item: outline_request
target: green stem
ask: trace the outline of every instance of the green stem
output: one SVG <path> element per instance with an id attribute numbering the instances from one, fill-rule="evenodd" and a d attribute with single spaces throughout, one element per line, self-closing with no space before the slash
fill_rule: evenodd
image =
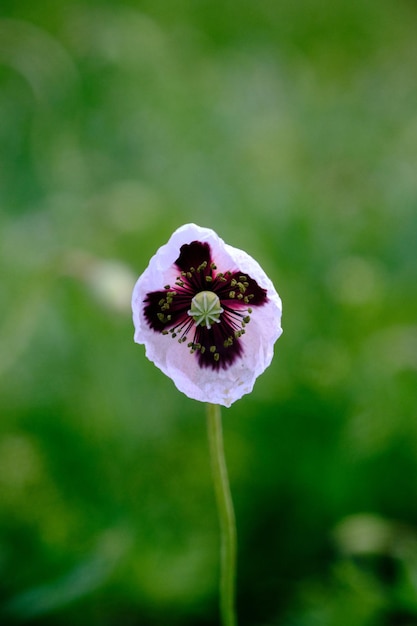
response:
<path id="1" fill-rule="evenodd" d="M 221 562 L 220 585 L 220 605 L 222 622 L 222 626 L 236 626 L 237 622 L 235 610 L 235 587 L 237 547 L 235 517 L 231 495 L 224 452 L 220 405 L 207 404 L 207 417 L 208 435 L 215 492 L 221 535 Z"/>

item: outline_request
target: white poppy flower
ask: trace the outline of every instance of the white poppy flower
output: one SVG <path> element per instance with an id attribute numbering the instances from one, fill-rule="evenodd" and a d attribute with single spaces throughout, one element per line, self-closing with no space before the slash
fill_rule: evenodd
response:
<path id="1" fill-rule="evenodd" d="M 281 323 L 282 303 L 272 283 L 257 262 L 245 252 L 224 243 L 214 231 L 188 223 L 176 230 L 166 245 L 162 246 L 152 258 L 147 268 L 137 281 L 132 295 L 132 308 L 136 342 L 146 346 L 146 356 L 172 380 L 180 391 L 195 400 L 228 406 L 252 390 L 256 379 L 270 364 L 273 354 L 273 345 L 282 333 Z"/>

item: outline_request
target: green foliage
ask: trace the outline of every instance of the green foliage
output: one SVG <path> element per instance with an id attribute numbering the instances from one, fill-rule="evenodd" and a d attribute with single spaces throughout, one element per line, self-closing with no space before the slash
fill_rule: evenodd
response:
<path id="1" fill-rule="evenodd" d="M 215 229 L 228 243 L 245 249 L 263 265 L 284 300 L 283 335 L 277 345 L 275 359 L 252 393 L 224 412 L 225 441 L 239 534 L 238 600 L 241 625 L 328 626 L 417 625 L 417 433 L 416 410 L 417 366 L 417 176 L 416 6 L 407 0 L 266 2 L 127 2 L 3 2 L 0 11 L 0 306 L 0 620 L 2 624 L 208 626 L 217 621 L 218 533 L 202 406 L 180 395 L 134 344 L 129 301 L 133 283 L 155 251 L 179 224 L 192 221 Z"/>

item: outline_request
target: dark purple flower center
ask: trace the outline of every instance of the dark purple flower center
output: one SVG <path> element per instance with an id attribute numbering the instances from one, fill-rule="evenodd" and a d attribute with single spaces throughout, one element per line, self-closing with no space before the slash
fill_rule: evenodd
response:
<path id="1" fill-rule="evenodd" d="M 148 293 L 144 301 L 144 314 L 148 324 L 153 330 L 178 340 L 179 343 L 186 343 L 191 353 L 195 353 L 200 367 L 209 367 L 216 370 L 220 368 L 226 369 L 236 361 L 243 353 L 241 338 L 250 319 L 252 307 L 263 306 L 267 301 L 267 292 L 251 277 L 237 270 L 219 271 L 213 260 L 209 244 L 195 241 L 181 247 L 179 256 L 175 263 L 179 273 L 174 285 L 166 285 L 163 290 Z M 213 306 L 220 304 L 215 310 L 222 311 L 211 317 L 198 316 L 195 312 L 198 306 L 204 307 L 207 302 Z M 216 297 L 210 296 L 211 291 Z"/>

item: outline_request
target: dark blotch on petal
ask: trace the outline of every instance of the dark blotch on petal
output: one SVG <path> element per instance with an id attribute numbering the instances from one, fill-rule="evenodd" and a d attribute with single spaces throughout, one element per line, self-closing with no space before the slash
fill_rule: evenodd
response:
<path id="1" fill-rule="evenodd" d="M 194 241 L 189 244 L 184 244 L 180 249 L 180 255 L 176 261 L 177 267 L 182 271 L 188 272 L 191 267 L 198 268 L 202 263 L 206 262 L 209 267 L 211 263 L 211 252 L 209 244 L 196 241 Z"/>
<path id="2" fill-rule="evenodd" d="M 160 300 L 166 298 L 166 291 L 155 291 L 147 294 L 146 298 L 144 301 L 145 305 L 144 310 L 144 315 L 148 324 L 153 330 L 161 332 L 166 326 L 166 323 L 162 322 L 158 317 L 158 313 L 160 313 L 161 309 L 159 305 Z"/>
<path id="3" fill-rule="evenodd" d="M 233 345 L 227 348 L 221 346 L 218 350 L 220 357 L 218 361 L 215 361 L 212 353 L 206 351 L 202 355 L 200 351 L 197 354 L 199 366 L 203 368 L 210 368 L 214 370 L 226 369 L 235 363 L 235 361 L 243 354 L 243 349 L 240 342 L 236 341 Z"/>
<path id="4" fill-rule="evenodd" d="M 199 366 L 203 368 L 210 368 L 214 370 L 226 369 L 232 365 L 243 353 L 243 348 L 241 343 L 238 339 L 234 339 L 232 344 L 225 348 L 224 342 L 228 337 L 234 334 L 232 327 L 228 323 L 224 324 L 216 324 L 210 329 L 199 326 L 196 335 L 196 343 L 200 343 L 205 349 L 204 351 L 198 350 L 196 354 Z M 214 354 L 209 350 L 212 345 L 216 345 L 216 351 L 219 355 L 219 360 L 214 360 Z"/>
<path id="5" fill-rule="evenodd" d="M 257 281 L 245 273 L 245 282 L 247 285 L 243 294 L 241 295 L 249 299 L 246 302 L 243 298 L 239 300 L 235 298 L 230 299 L 233 303 L 232 308 L 243 308 L 255 306 L 261 306 L 267 302 L 267 291 L 258 285 Z M 243 273 L 238 271 L 228 275 L 226 273 L 227 282 L 220 283 L 218 288 L 215 290 L 221 301 L 229 299 L 230 292 L 239 293 L 239 288 L 234 283 L 243 282 L 239 280 Z"/>
<path id="6" fill-rule="evenodd" d="M 247 276 L 247 281 L 249 284 L 246 291 L 245 295 L 251 295 L 255 296 L 249 302 L 250 306 L 260 306 L 266 303 L 267 299 L 267 292 L 264 288 L 260 287 L 256 281 L 249 276 Z"/>
<path id="7" fill-rule="evenodd" d="M 185 319 L 186 322 L 188 319 L 187 311 L 189 307 L 189 298 L 184 299 L 176 298 L 175 297 L 168 310 L 162 311 L 159 302 L 164 299 L 166 299 L 167 291 L 157 291 L 148 293 L 144 301 L 144 315 L 150 328 L 161 333 L 164 330 L 168 330 L 181 323 Z M 160 319 L 162 314 L 165 319 Z M 168 320 L 168 315 L 171 318 Z"/>

